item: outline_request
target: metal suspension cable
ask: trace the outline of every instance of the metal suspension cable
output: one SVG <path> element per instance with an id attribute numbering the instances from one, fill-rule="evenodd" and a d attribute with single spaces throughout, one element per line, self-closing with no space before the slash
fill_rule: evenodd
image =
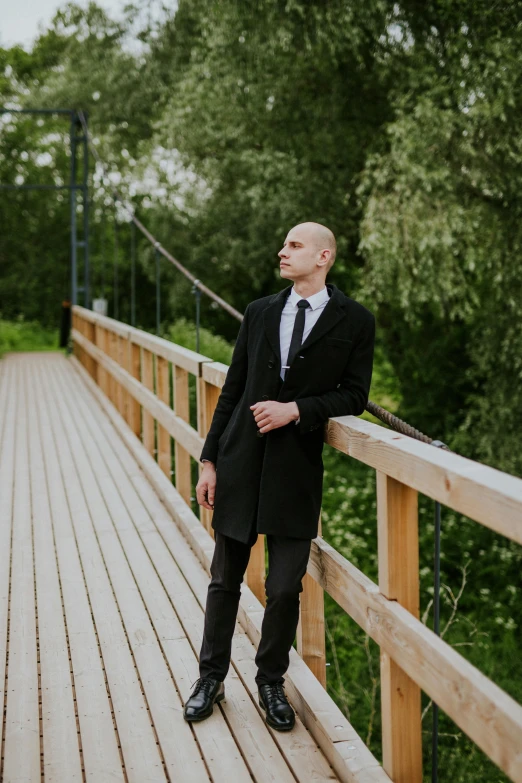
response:
<path id="1" fill-rule="evenodd" d="M 242 322 L 243 315 L 206 286 L 199 280 L 174 257 L 169 253 L 146 227 L 141 222 L 136 216 L 133 210 L 121 195 L 116 188 L 113 188 L 112 195 L 113 199 L 119 202 L 125 210 L 134 224 L 157 250 L 198 288 L 217 303 L 231 315 L 238 320 Z M 97 162 L 100 166 L 105 176 L 110 180 L 110 173 L 98 153 L 91 141 L 83 111 L 78 110 L 78 115 L 87 139 L 88 146 Z"/>

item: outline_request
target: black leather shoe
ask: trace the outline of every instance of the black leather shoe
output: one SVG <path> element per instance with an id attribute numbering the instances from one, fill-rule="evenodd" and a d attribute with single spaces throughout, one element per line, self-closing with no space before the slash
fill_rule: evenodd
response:
<path id="1" fill-rule="evenodd" d="M 222 701 L 225 697 L 224 683 L 208 677 L 202 677 L 197 680 L 194 690 L 185 705 L 183 714 L 186 721 L 197 721 L 202 720 L 212 715 L 214 703 Z"/>
<path id="2" fill-rule="evenodd" d="M 295 726 L 295 714 L 287 699 L 283 689 L 283 684 L 278 683 L 276 684 L 267 684 L 259 686 L 259 704 L 262 709 L 266 711 L 266 721 L 269 726 L 280 731 L 289 731 Z"/>

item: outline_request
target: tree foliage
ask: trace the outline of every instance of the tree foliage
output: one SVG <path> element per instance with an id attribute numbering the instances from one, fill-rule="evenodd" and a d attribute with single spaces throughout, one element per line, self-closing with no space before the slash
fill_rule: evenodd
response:
<path id="1" fill-rule="evenodd" d="M 0 85 L 5 106 L 76 107 L 88 111 L 91 133 L 104 160 L 116 174 L 107 179 L 98 168 L 92 174 L 92 250 L 95 293 L 113 294 L 114 218 L 118 223 L 120 317 L 129 317 L 129 233 L 122 210 L 115 212 L 111 194 L 115 184 L 128 196 L 152 231 L 187 267 L 241 311 L 249 300 L 280 288 L 276 254 L 290 226 L 308 218 L 328 224 L 336 233 L 340 252 L 329 279 L 377 312 L 379 341 L 399 380 L 402 400 L 399 412 L 416 426 L 466 454 L 515 473 L 522 473 L 522 457 L 517 439 L 522 417 L 521 220 L 521 14 L 516 4 L 466 0 L 427 0 L 309 3 L 304 0 L 257 0 L 246 5 L 226 0 L 181 0 L 175 13 L 152 2 L 129 7 L 117 23 L 92 2 L 86 9 L 65 3 L 28 53 L 19 47 L 0 50 Z M 57 303 L 68 291 L 68 205 L 63 193 L 0 193 L 3 230 L 0 241 L 3 312 L 51 322 Z M 2 126 L 0 169 L 1 181 L 68 181 L 67 128 L 55 118 L 39 126 L 33 119 L 12 117 Z M 162 304 L 165 321 L 195 314 L 190 284 L 172 268 L 162 267 Z M 154 324 L 154 253 L 146 242 L 138 242 L 138 321 L 148 328 Z M 237 323 L 202 299 L 202 319 L 232 340 Z"/>
<path id="2" fill-rule="evenodd" d="M 378 343 L 372 397 L 432 436 L 471 457 L 522 476 L 519 436 L 522 423 L 522 115 L 522 15 L 518 3 L 477 0 L 328 0 L 322 3 L 305 0 L 180 0 L 175 12 L 153 1 L 127 6 L 122 20 L 115 21 L 93 2 L 86 8 L 66 2 L 31 49 L 0 49 L 0 90 L 4 107 L 67 107 L 87 111 L 92 140 L 112 174 L 108 176 L 90 161 L 92 294 L 107 296 L 113 316 L 117 277 L 119 318 L 130 320 L 130 231 L 125 211 L 114 206 L 112 191 L 117 186 L 153 234 L 200 279 L 241 311 L 251 299 L 280 289 L 277 254 L 291 225 L 304 220 L 322 221 L 336 232 L 339 254 L 328 278 L 377 313 Z M 458 592 L 462 562 L 472 562 L 461 604 L 462 622 L 453 624 L 447 640 L 519 700 L 520 549 L 454 513 L 443 512 L 443 590 Z M 69 203 L 66 191 L 0 191 L 0 313 L 4 347 L 25 346 L 29 331 L 58 325 L 61 301 L 69 292 Z M 369 576 L 376 576 L 374 473 L 326 447 L 324 535 Z M 0 116 L 0 183 L 69 183 L 68 121 L 57 117 Z M 352 712 L 357 728 L 368 722 L 368 741 L 379 754 L 375 677 L 364 679 L 379 657 L 331 602 L 328 606 L 328 655 L 339 654 L 340 677 L 329 668 L 329 691 Z M 162 262 L 161 289 L 164 334 L 194 348 L 194 300 L 188 280 Z M 505 780 L 443 717 L 441 743 L 445 773 L 459 782 Z M 150 329 L 155 325 L 155 261 L 153 248 L 137 236 L 137 325 Z M 215 358 L 226 358 L 237 331 L 237 322 L 202 297 L 202 317 L 202 345 Z M 427 498 L 420 498 L 421 609 L 427 612 L 432 594 L 432 508 Z M 442 622 L 452 608 L 446 591 Z M 342 690 L 342 678 L 352 685 L 347 697 Z"/>

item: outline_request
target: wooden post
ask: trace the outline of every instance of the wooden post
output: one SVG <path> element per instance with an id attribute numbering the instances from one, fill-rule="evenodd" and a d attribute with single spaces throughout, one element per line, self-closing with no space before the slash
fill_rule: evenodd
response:
<path id="1" fill-rule="evenodd" d="M 104 327 L 100 327 L 100 347 L 106 355 L 109 355 L 108 344 L 108 332 Z M 109 373 L 105 370 L 103 370 L 102 381 L 102 389 L 105 395 L 110 399 L 110 380 Z"/>
<path id="2" fill-rule="evenodd" d="M 300 616 L 297 631 L 297 651 L 324 688 L 326 688 L 326 657 L 325 634 L 324 603 L 324 589 L 307 572 L 302 580 L 303 590 L 300 596 Z M 318 535 L 322 535 L 321 519 L 319 519 Z"/>
<path id="3" fill-rule="evenodd" d="M 129 373 L 131 368 L 130 344 L 128 339 L 120 335 L 118 339 L 119 349 L 119 364 Z M 123 415 L 127 424 L 129 424 L 131 413 L 130 413 L 132 397 L 128 391 L 123 388 Z"/>
<path id="4" fill-rule="evenodd" d="M 203 438 L 205 438 L 209 429 L 217 402 L 221 390 L 201 377 L 197 377 L 197 414 L 198 434 Z M 201 522 L 207 531 L 214 537 L 214 532 L 211 526 L 213 511 L 200 507 L 200 516 Z M 198 461 L 198 475 L 200 475 L 204 467 L 202 463 Z"/>
<path id="5" fill-rule="evenodd" d="M 87 337 L 91 343 L 96 344 L 95 323 L 90 322 L 86 322 L 87 328 Z M 94 357 L 90 357 L 89 366 L 89 371 L 93 379 L 97 382 L 97 363 Z"/>
<path id="6" fill-rule="evenodd" d="M 94 328 L 94 342 L 95 346 L 101 350 L 104 350 L 101 342 L 101 333 L 99 324 L 95 323 Z M 104 370 L 101 366 L 97 364 L 96 378 L 95 379 L 100 388 L 103 389 L 102 381 L 103 381 Z"/>
<path id="7" fill-rule="evenodd" d="M 158 423 L 158 463 L 160 467 L 171 481 L 172 475 L 171 446 L 171 438 L 168 432 Z M 162 357 L 156 356 L 156 362 L 157 384 L 157 395 L 160 400 L 170 406 L 170 391 L 169 362 Z"/>
<path id="8" fill-rule="evenodd" d="M 141 381 L 144 386 L 154 392 L 154 379 L 153 354 L 148 350 L 142 347 L 141 376 Z M 155 454 L 155 443 L 154 420 L 153 416 L 143 408 L 142 414 L 143 418 L 143 424 L 142 439 L 145 447 L 154 458 Z"/>
<path id="9" fill-rule="evenodd" d="M 175 440 L 175 484 L 176 488 L 187 504 L 191 507 L 191 466 L 189 453 Z M 173 364 L 174 408 L 177 416 L 181 417 L 184 421 L 189 422 L 190 418 L 189 413 L 189 394 L 188 371 Z"/>
<path id="10" fill-rule="evenodd" d="M 265 562 L 265 538 L 264 534 L 258 534 L 258 538 L 251 550 L 250 557 L 247 567 L 245 580 L 248 586 L 261 603 L 266 607 L 265 579 L 266 575 Z"/>
<path id="11" fill-rule="evenodd" d="M 377 470 L 378 553 L 379 557 L 379 589 L 388 599 L 397 601 L 418 619 L 419 615 L 418 495 L 416 491 Z M 383 768 L 394 783 L 422 783 L 421 693 L 419 688 L 387 654 L 381 650 L 381 691 Z"/>
<path id="12" fill-rule="evenodd" d="M 82 350 L 82 363 L 86 370 L 90 373 L 90 362 L 91 358 L 87 352 Z M 80 331 L 84 337 L 88 338 L 87 329 L 88 325 L 82 316 L 80 319 Z"/>
<path id="13" fill-rule="evenodd" d="M 122 339 L 119 335 L 115 334 L 113 344 L 113 358 L 117 363 L 119 365 L 124 367 L 123 360 L 123 354 L 121 345 Z M 118 382 L 117 387 L 117 408 L 121 416 L 125 419 L 125 407 L 126 409 L 125 401 L 126 391 L 122 385 Z"/>
<path id="14" fill-rule="evenodd" d="M 113 405 L 117 408 L 117 383 L 111 373 L 108 373 L 108 387 L 109 397 Z M 115 359 L 114 342 L 116 337 L 114 333 L 107 329 L 106 337 L 107 341 L 106 346 L 107 350 L 107 354 L 111 359 Z"/>
<path id="15" fill-rule="evenodd" d="M 128 422 L 131 429 L 138 438 L 141 438 L 141 407 L 138 401 L 129 394 L 129 418 Z M 132 376 L 138 380 L 141 380 L 140 353 L 140 346 L 130 341 L 129 342 L 129 360 L 130 362 L 129 371 Z"/>
<path id="16" fill-rule="evenodd" d="M 77 330 L 81 332 L 81 320 L 79 316 L 76 312 L 73 312 L 72 317 L 72 328 Z M 83 364 L 83 358 L 82 356 L 83 352 L 80 347 L 75 340 L 73 343 L 73 352 L 77 359 Z"/>

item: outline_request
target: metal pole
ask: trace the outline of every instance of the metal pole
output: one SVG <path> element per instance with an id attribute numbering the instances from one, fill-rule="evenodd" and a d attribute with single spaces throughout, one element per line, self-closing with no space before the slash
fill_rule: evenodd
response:
<path id="1" fill-rule="evenodd" d="M 200 353 L 199 352 L 200 340 L 200 306 L 201 292 L 197 285 L 201 282 L 197 278 L 193 283 L 192 292 L 196 297 L 196 352 Z"/>
<path id="2" fill-rule="evenodd" d="M 441 506 L 438 500 L 435 504 L 435 540 L 434 563 L 434 633 L 440 637 L 440 547 L 441 525 Z M 433 701 L 432 755 L 432 783 L 437 783 L 438 779 L 438 737 L 439 709 L 437 704 Z"/>
<path id="3" fill-rule="evenodd" d="M 156 333 L 159 337 L 160 331 L 161 306 L 161 302 L 160 295 L 161 297 L 160 286 L 160 258 L 159 247 L 161 246 L 159 242 L 155 242 L 155 249 L 156 275 Z"/>
<path id="4" fill-rule="evenodd" d="M 114 251 L 113 274 L 113 316 L 117 321 L 119 316 L 118 303 L 118 226 L 116 218 L 116 210 L 115 208 L 114 221 Z"/>
<path id="5" fill-rule="evenodd" d="M 135 274 L 136 254 L 135 225 L 132 221 L 131 226 L 131 325 L 135 326 L 136 317 L 135 286 Z"/>
<path id="6" fill-rule="evenodd" d="M 70 209 L 71 254 L 71 301 L 73 305 L 77 305 L 77 269 L 76 246 L 76 150 L 76 115 L 73 111 L 71 115 L 70 137 L 71 159 L 71 186 Z"/>
<path id="7" fill-rule="evenodd" d="M 105 211 L 102 206 L 101 233 L 101 297 L 105 300 L 105 291 L 106 279 L 105 275 L 106 271 L 105 266 L 105 252 L 106 230 L 106 224 Z"/>
<path id="8" fill-rule="evenodd" d="M 440 636 L 440 565 L 441 543 L 441 502 L 435 501 L 435 530 L 434 553 L 434 632 L 437 636 Z M 438 779 L 438 741 L 439 709 L 437 704 L 433 700 L 432 704 L 433 712 L 432 739 L 432 783 L 437 783 Z M 445 444 L 439 440 L 434 440 L 431 445 L 441 448 L 447 448 Z"/>
<path id="9" fill-rule="evenodd" d="M 89 265 L 90 261 L 89 254 L 89 205 L 88 182 L 89 153 L 88 146 L 87 127 L 86 124 L 82 138 L 83 148 L 83 181 L 82 185 L 83 201 L 84 208 L 83 213 L 84 245 L 84 307 L 90 308 L 90 270 Z M 85 123 L 87 123 L 88 115 L 84 112 Z"/>

